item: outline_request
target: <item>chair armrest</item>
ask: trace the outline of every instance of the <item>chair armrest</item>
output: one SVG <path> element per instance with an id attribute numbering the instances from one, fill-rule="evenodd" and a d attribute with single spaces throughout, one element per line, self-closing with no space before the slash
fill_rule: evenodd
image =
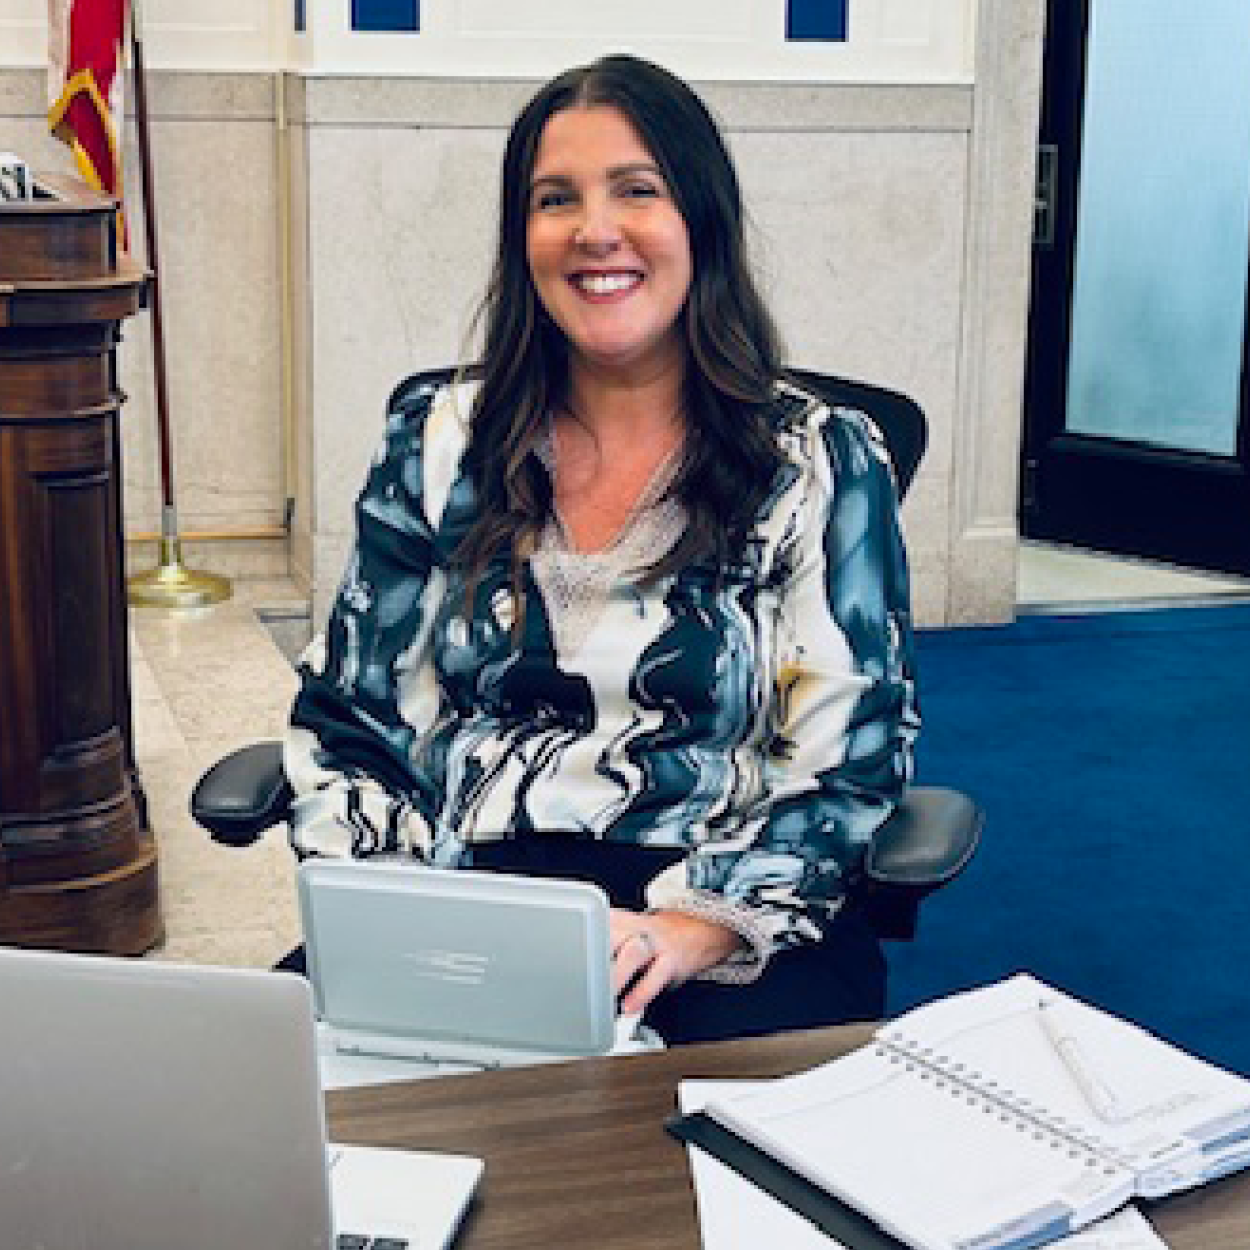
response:
<path id="1" fill-rule="evenodd" d="M 877 833 L 864 861 L 861 892 L 866 910 L 881 937 L 909 939 L 914 935 L 918 904 L 925 896 L 949 882 L 964 869 L 976 851 L 984 822 L 983 812 L 965 794 L 944 788 L 911 787 L 895 811 Z"/>
<path id="2" fill-rule="evenodd" d="M 268 828 L 287 819 L 293 792 L 282 770 L 282 743 L 268 740 L 241 748 L 223 758 L 203 775 L 192 793 L 190 807 L 193 818 L 210 832 L 215 840 L 231 845 L 242 846 L 254 842 Z"/>

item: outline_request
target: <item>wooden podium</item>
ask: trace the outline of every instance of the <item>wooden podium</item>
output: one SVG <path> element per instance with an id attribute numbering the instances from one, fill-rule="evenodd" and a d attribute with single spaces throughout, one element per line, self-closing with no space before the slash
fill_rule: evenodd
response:
<path id="1" fill-rule="evenodd" d="M 96 195 L 77 180 L 40 178 L 35 200 L 0 202 L 0 943 L 119 954 L 138 954 L 161 940 L 156 855 L 134 762 L 121 518 L 120 404 L 115 355 L 121 321 L 141 307 L 147 272 L 118 252 L 114 201 Z"/>

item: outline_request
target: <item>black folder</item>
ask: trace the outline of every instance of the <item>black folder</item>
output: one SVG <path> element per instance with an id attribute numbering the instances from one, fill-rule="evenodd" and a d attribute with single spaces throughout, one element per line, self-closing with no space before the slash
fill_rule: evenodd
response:
<path id="1" fill-rule="evenodd" d="M 864 1214 L 827 1192 L 764 1151 L 746 1141 L 704 1112 L 670 1117 L 665 1123 L 666 1130 L 679 1140 L 704 1150 L 782 1203 L 806 1218 L 819 1229 L 851 1250 L 908 1250 L 906 1244 L 884 1231 Z"/>

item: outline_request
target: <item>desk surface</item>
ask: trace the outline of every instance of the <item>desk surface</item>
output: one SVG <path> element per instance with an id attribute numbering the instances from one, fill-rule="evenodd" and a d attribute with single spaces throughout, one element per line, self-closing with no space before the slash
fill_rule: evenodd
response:
<path id="1" fill-rule="evenodd" d="M 869 1039 L 868 1026 L 845 1026 L 732 1042 L 689 1046 L 646 1055 L 582 1061 L 333 1092 L 327 1097 L 331 1130 L 335 1140 L 467 1153 L 487 1160 L 480 1193 L 457 1242 L 457 1250 L 551 1250 L 588 1245 L 605 1250 L 698 1250 L 699 1240 L 693 1194 L 684 1148 L 665 1133 L 661 1122 L 674 1110 L 676 1082 L 685 1077 L 766 1077 L 786 1074 L 841 1054 Z M 1146 1213 L 1171 1250 L 1241 1250 L 1250 1245 L 1250 1172 L 1148 1206 Z"/>

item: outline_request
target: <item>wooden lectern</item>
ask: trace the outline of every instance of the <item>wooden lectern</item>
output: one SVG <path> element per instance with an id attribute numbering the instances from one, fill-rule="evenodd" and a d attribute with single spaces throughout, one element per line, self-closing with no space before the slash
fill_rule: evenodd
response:
<path id="1" fill-rule="evenodd" d="M 156 855 L 134 762 L 121 513 L 120 404 L 115 354 L 121 320 L 141 307 L 147 272 L 118 252 L 115 204 L 72 179 L 39 178 L 34 200 L 0 202 L 0 944 L 137 955 L 161 940 Z"/>

